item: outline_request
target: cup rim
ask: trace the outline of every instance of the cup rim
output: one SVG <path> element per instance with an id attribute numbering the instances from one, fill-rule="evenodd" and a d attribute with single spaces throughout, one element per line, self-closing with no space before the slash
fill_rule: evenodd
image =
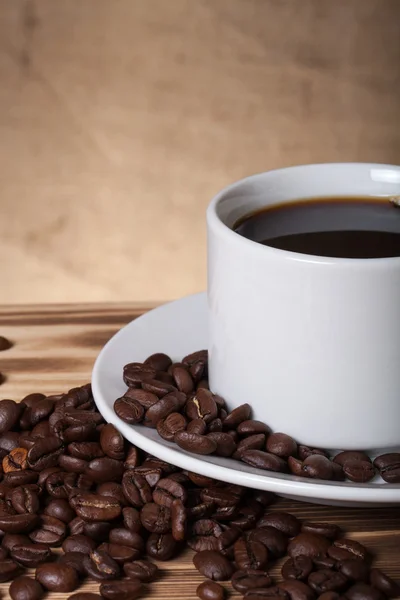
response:
<path id="1" fill-rule="evenodd" d="M 400 176 L 400 165 L 395 165 L 384 163 L 344 162 L 333 162 L 331 163 L 310 163 L 280 168 L 257 173 L 238 180 L 220 190 L 213 198 L 209 204 L 206 213 L 208 227 L 217 235 L 229 243 L 235 243 L 242 246 L 244 250 L 260 254 L 269 255 L 288 260 L 302 263 L 331 265 L 352 268 L 367 268 L 398 267 L 400 263 L 400 257 L 352 258 L 328 257 L 298 253 L 261 244 L 238 234 L 225 224 L 219 216 L 217 210 L 219 204 L 229 193 L 245 184 L 254 182 L 261 177 L 270 174 L 284 173 L 302 169 L 324 167 L 334 167 L 338 168 L 361 167 L 373 169 L 390 169 L 398 171 Z"/>

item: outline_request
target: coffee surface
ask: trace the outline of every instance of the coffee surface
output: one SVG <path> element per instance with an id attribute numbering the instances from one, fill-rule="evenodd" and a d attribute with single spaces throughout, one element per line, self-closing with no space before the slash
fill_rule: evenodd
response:
<path id="1" fill-rule="evenodd" d="M 266 207 L 246 215 L 236 222 L 233 228 L 236 232 L 248 239 L 275 248 L 293 252 L 326 257 L 351 258 L 359 259 L 396 257 L 400 256 L 400 208 L 387 198 L 361 197 L 328 197 L 306 199 L 278 205 Z"/>

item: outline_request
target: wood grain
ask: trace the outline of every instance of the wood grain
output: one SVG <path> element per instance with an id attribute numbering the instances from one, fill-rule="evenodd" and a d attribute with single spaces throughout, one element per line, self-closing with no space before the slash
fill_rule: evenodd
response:
<path id="1" fill-rule="evenodd" d="M 6 382 L 0 386 L 0 397 L 19 400 L 29 392 L 40 391 L 47 393 L 61 392 L 90 380 L 92 365 L 103 344 L 121 327 L 144 312 L 147 308 L 130 304 L 108 305 L 83 305 L 0 307 L 0 335 L 4 335 L 13 341 L 14 345 L 10 350 L 0 353 L 0 371 L 6 375 Z M 359 540 L 369 548 L 375 557 L 375 564 L 400 580 L 400 508 L 364 509 L 327 507 L 279 499 L 272 509 L 289 511 L 302 519 L 333 522 L 341 526 L 348 536 Z M 192 552 L 186 550 L 180 557 L 171 562 L 159 565 L 162 571 L 160 580 L 151 586 L 149 597 L 159 599 L 177 598 L 187 600 L 195 598 L 195 589 L 202 579 L 192 565 Z M 98 587 L 96 583 L 85 583 L 83 590 L 97 591 Z M 8 598 L 8 584 L 0 584 L 0 591 Z M 68 597 L 62 594 L 50 594 L 53 599 Z M 278 574 L 279 563 L 271 572 Z"/>

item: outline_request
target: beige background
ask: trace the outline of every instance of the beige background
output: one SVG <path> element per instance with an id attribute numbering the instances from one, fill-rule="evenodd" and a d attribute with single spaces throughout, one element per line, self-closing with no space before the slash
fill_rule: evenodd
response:
<path id="1" fill-rule="evenodd" d="M 165 300 L 205 288 L 205 208 L 212 195 L 230 181 L 258 171 L 294 163 L 347 160 L 400 162 L 400 0 L 0 0 L 0 302 L 143 300 Z"/>

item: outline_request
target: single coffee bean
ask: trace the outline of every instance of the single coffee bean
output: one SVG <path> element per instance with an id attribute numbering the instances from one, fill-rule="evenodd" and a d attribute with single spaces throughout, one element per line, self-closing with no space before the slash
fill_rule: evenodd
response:
<path id="1" fill-rule="evenodd" d="M 140 596 L 142 592 L 142 583 L 138 580 L 130 579 L 132 580 L 117 581 L 102 583 L 100 586 L 100 595 L 107 600 L 134 600 Z"/>
<path id="2" fill-rule="evenodd" d="M 347 459 L 343 466 L 343 471 L 346 477 L 350 480 L 359 483 L 366 483 L 372 480 L 375 476 L 376 472 L 374 467 L 370 461 L 363 461 L 355 459 Z"/>
<path id="3" fill-rule="evenodd" d="M 3 583 L 7 581 L 13 580 L 20 575 L 22 570 L 21 566 L 14 561 L 10 559 L 5 559 L 7 560 L 0 561 L 0 583 Z"/>
<path id="4" fill-rule="evenodd" d="M 166 419 L 171 413 L 177 412 L 185 400 L 185 396 L 177 391 L 176 393 L 172 392 L 165 395 L 155 404 L 150 407 L 145 413 L 143 424 L 152 428 L 156 428 L 159 421 Z"/>
<path id="5" fill-rule="evenodd" d="M 44 514 L 49 516 L 54 517 L 64 522 L 64 523 L 68 523 L 74 519 L 75 514 L 67 500 L 54 498 L 48 504 L 44 509 Z"/>
<path id="6" fill-rule="evenodd" d="M 138 403 L 142 406 L 144 410 L 146 410 L 156 403 L 157 403 L 159 399 L 157 395 L 151 392 L 142 389 L 128 388 L 128 389 L 124 396 L 133 400 Z"/>
<path id="7" fill-rule="evenodd" d="M 13 547 L 10 553 L 12 559 L 25 567 L 30 568 L 36 567 L 40 564 L 51 560 L 52 554 L 50 549 L 47 545 L 30 543 L 29 544 L 17 545 Z"/>
<path id="8" fill-rule="evenodd" d="M 10 495 L 10 501 L 12 506 L 16 512 L 22 514 L 27 513 L 34 514 L 39 511 L 40 505 L 39 497 L 38 493 L 40 489 L 36 484 L 30 484 L 18 487 L 13 489 Z"/>
<path id="9" fill-rule="evenodd" d="M 221 581 L 230 579 L 233 572 L 233 568 L 231 562 L 223 555 L 216 551 L 205 550 L 196 554 L 193 559 L 193 563 L 197 570 L 204 576 L 212 580 Z"/>
<path id="10" fill-rule="evenodd" d="M 83 493 L 77 494 L 70 499 L 70 503 L 77 515 L 86 521 L 108 521 L 113 520 L 119 517 L 121 513 L 121 507 L 118 501 L 117 501 L 111 497 L 105 497 L 87 492 Z"/>
<path id="11" fill-rule="evenodd" d="M 356 460 L 364 462 L 371 462 L 371 461 L 367 454 L 363 452 L 359 451 L 344 451 L 337 454 L 333 459 L 333 461 L 343 467 L 344 467 L 346 463 L 350 460 Z"/>
<path id="12" fill-rule="evenodd" d="M 143 506 L 143 504 L 148 503 L 152 501 L 152 491 L 149 484 L 143 476 L 135 471 L 129 470 L 124 473 L 122 480 L 122 486 L 124 494 L 127 499 L 134 507 L 139 508 Z"/>
<path id="13" fill-rule="evenodd" d="M 13 346 L 12 342 L 5 337 L 4 336 L 0 336 L 0 351 L 4 351 L 9 349 Z"/>
<path id="14" fill-rule="evenodd" d="M 216 431 L 208 433 L 207 438 L 213 440 L 216 444 L 216 448 L 215 453 L 217 456 L 228 457 L 232 456 L 236 449 L 236 444 L 232 437 L 227 433 L 220 431 Z"/>
<path id="15" fill-rule="evenodd" d="M 260 469 L 273 471 L 276 472 L 287 472 L 288 469 L 287 464 L 284 460 L 277 456 L 268 452 L 265 452 L 261 450 L 246 450 L 241 453 L 241 460 L 246 463 L 252 466 Z"/>
<path id="16" fill-rule="evenodd" d="M 258 526 L 258 527 L 249 532 L 249 539 L 260 542 L 267 548 L 270 558 L 275 559 L 283 557 L 286 553 L 287 548 L 289 541 L 288 537 L 277 528 L 270 526 L 264 526 L 262 527 Z"/>
<path id="17" fill-rule="evenodd" d="M 208 431 L 209 433 L 222 432 L 223 428 L 222 420 L 219 417 L 214 419 L 208 424 Z M 232 439 L 236 443 L 234 436 L 228 433 Z"/>
<path id="18" fill-rule="evenodd" d="M 0 435 L 14 429 L 19 420 L 22 410 L 22 406 L 18 404 L 12 400 L 5 399 L 0 401 Z"/>
<path id="19" fill-rule="evenodd" d="M 24 470 L 28 468 L 28 464 L 27 459 L 28 451 L 24 448 L 18 448 L 18 447 L 11 450 L 10 453 L 3 458 L 2 465 L 4 473 L 15 471 L 19 471 Z"/>
<path id="20" fill-rule="evenodd" d="M 331 461 L 327 458 L 318 454 L 313 454 L 306 458 L 303 463 L 302 468 L 302 472 L 305 477 L 327 480 L 333 479 L 334 475 L 334 468 Z"/>
<path id="21" fill-rule="evenodd" d="M 45 593 L 43 588 L 39 582 L 32 578 L 27 576 L 20 576 L 13 580 L 10 586 L 9 591 L 10 596 L 12 600 L 41 600 Z"/>
<path id="22" fill-rule="evenodd" d="M 27 457 L 29 468 L 35 471 L 41 471 L 47 468 L 52 467 L 57 465 L 59 456 L 63 450 L 63 444 L 62 440 L 55 436 L 50 436 L 52 437 L 39 439 L 32 447 L 29 451 Z"/>
<path id="23" fill-rule="evenodd" d="M 68 552 L 63 554 L 59 555 L 58 561 L 71 567 L 74 568 L 80 578 L 86 577 L 86 571 L 83 560 L 84 555 L 79 552 Z"/>
<path id="24" fill-rule="evenodd" d="M 141 520 L 139 511 L 135 508 L 131 507 L 127 507 L 122 509 L 122 515 L 124 527 L 129 530 L 135 533 L 139 533 L 142 528 Z"/>
<path id="25" fill-rule="evenodd" d="M 287 435 L 283 433 L 273 433 L 267 438 L 266 449 L 267 451 L 280 457 L 285 458 L 296 455 L 297 451 L 297 444 L 294 439 Z"/>
<path id="26" fill-rule="evenodd" d="M 123 465 L 122 461 L 112 459 L 107 456 L 105 457 L 93 459 L 87 466 L 86 473 L 89 478 L 96 483 L 100 483 L 112 481 L 120 481 L 123 474 Z"/>
<path id="27" fill-rule="evenodd" d="M 121 460 L 124 458 L 124 439 L 120 432 L 110 423 L 107 423 L 103 428 L 100 435 L 100 444 L 103 451 L 106 455 L 112 459 Z"/>
<path id="28" fill-rule="evenodd" d="M 294 558 L 300 556 L 306 556 L 310 558 L 314 558 L 326 555 L 331 544 L 330 540 L 321 535 L 309 533 L 301 533 L 289 542 L 288 549 L 288 553 L 291 558 Z"/>
<path id="29" fill-rule="evenodd" d="M 174 440 L 178 445 L 180 447 L 186 451 L 191 452 L 196 454 L 207 455 L 214 453 L 216 451 L 217 445 L 215 441 L 206 436 L 193 433 L 189 433 L 185 431 L 181 431 L 175 435 Z"/>
<path id="30" fill-rule="evenodd" d="M 70 456 L 69 455 L 61 454 L 59 457 L 58 462 L 59 466 L 65 471 L 80 474 L 85 472 L 88 466 L 88 461 Z"/>
<path id="31" fill-rule="evenodd" d="M 132 562 L 123 564 L 123 568 L 125 575 L 129 578 L 138 579 L 143 582 L 147 583 L 155 580 L 158 574 L 158 567 L 153 563 L 147 560 L 137 560 Z"/>
<path id="32" fill-rule="evenodd" d="M 104 542 L 98 548 L 99 551 L 105 552 L 114 560 L 119 564 L 123 564 L 138 559 L 141 555 L 141 551 L 129 546 Z"/>
<path id="33" fill-rule="evenodd" d="M 339 566 L 339 572 L 343 574 L 349 581 L 356 582 L 363 582 L 368 583 L 369 581 L 370 572 L 368 564 L 364 560 L 355 558 L 356 559 L 349 559 L 340 561 Z"/>
<path id="34" fill-rule="evenodd" d="M 155 353 L 150 356 L 144 361 L 144 365 L 151 367 L 156 371 L 167 371 L 170 366 L 172 365 L 172 361 L 170 357 L 164 353 Z"/>
<path id="35" fill-rule="evenodd" d="M 340 533 L 340 529 L 337 525 L 329 523 L 317 523 L 309 521 L 303 521 L 301 528 L 302 533 L 309 533 L 321 535 L 332 540 L 336 540 Z"/>
<path id="36" fill-rule="evenodd" d="M 136 467 L 134 470 L 134 475 L 140 475 L 147 483 L 150 488 L 155 488 L 158 483 L 163 477 L 163 471 L 161 468 L 148 466 L 143 466 L 141 467 Z M 143 495 L 143 499 L 145 502 L 147 497 L 151 498 L 150 497 L 151 491 L 149 492 L 147 486 L 145 491 L 143 488 L 143 492 L 145 492 L 146 499 Z M 139 485 L 140 488 L 140 482 Z"/>
<path id="37" fill-rule="evenodd" d="M 100 458 L 104 456 L 104 453 L 99 443 L 97 442 L 71 442 L 67 448 L 69 453 L 72 457 L 87 461 L 90 461 L 96 458 Z"/>
<path id="38" fill-rule="evenodd" d="M 266 437 L 265 434 L 254 434 L 244 438 L 238 443 L 237 448 L 232 457 L 237 460 L 242 460 L 243 453 L 247 450 L 262 450 L 265 446 Z M 235 431 L 234 430 L 230 430 L 228 434 Z"/>
<path id="39" fill-rule="evenodd" d="M 145 409 L 143 407 L 138 401 L 133 399 L 126 396 L 123 396 L 115 401 L 114 406 L 114 410 L 118 417 L 123 421 L 129 424 L 134 425 L 142 422 L 145 413 Z"/>
<path id="40" fill-rule="evenodd" d="M 234 545 L 234 558 L 238 569 L 243 570 L 250 569 L 257 570 L 261 570 L 267 565 L 268 559 L 268 552 L 266 548 L 262 543 L 252 540 L 242 538 L 236 541 Z"/>
<path id="41" fill-rule="evenodd" d="M 175 393 L 180 394 L 179 390 L 175 386 L 165 382 L 161 379 L 148 379 L 141 384 L 143 389 L 157 395 L 160 400 L 168 394 Z"/>
<path id="42" fill-rule="evenodd" d="M 284 591 L 289 595 L 290 600 L 314 600 L 315 596 L 313 591 L 308 585 L 301 581 L 291 579 L 280 583 L 278 583 L 278 587 Z"/>
<path id="43" fill-rule="evenodd" d="M 307 580 L 314 567 L 312 560 L 309 557 L 302 555 L 297 556 L 297 557 L 289 559 L 283 566 L 281 572 L 283 579 L 294 579 L 303 581 Z"/>
<path id="44" fill-rule="evenodd" d="M 59 563 L 45 563 L 36 568 L 36 580 L 46 589 L 52 592 L 70 592 L 77 588 L 79 584 L 78 576 L 76 570 L 69 566 L 69 565 L 58 562 Z"/>
<path id="45" fill-rule="evenodd" d="M 153 499 L 156 504 L 170 508 L 173 500 L 178 499 L 185 503 L 187 496 L 185 488 L 183 486 L 172 479 L 168 478 L 165 478 L 160 480 L 157 484 L 153 493 Z"/>
<path id="46" fill-rule="evenodd" d="M 151 558 L 162 561 L 167 561 L 171 559 L 176 555 L 178 548 L 177 542 L 175 541 L 171 533 L 164 534 L 152 533 L 149 537 L 146 544 L 146 549 L 147 555 Z"/>
<path id="47" fill-rule="evenodd" d="M 332 591 L 341 591 L 345 590 L 348 584 L 348 578 L 342 573 L 333 571 L 329 569 L 322 569 L 310 574 L 308 578 L 308 585 L 319 595 L 325 592 Z"/>
<path id="48" fill-rule="evenodd" d="M 38 482 L 38 473 L 29 469 L 21 471 L 12 471 L 4 474 L 3 481 L 3 486 L 13 487 L 17 487 L 23 485 L 32 484 Z"/>
<path id="49" fill-rule="evenodd" d="M 32 530 L 38 523 L 39 519 L 38 515 L 26 513 L 27 514 L 20 514 L 0 516 L 0 530 L 6 533 L 26 533 Z"/>
<path id="50" fill-rule="evenodd" d="M 224 429 L 236 429 L 242 422 L 250 419 L 251 413 L 251 408 L 249 404 L 243 404 L 238 407 L 232 410 L 224 420 Z"/>
<path id="51" fill-rule="evenodd" d="M 328 555 L 337 560 L 343 560 L 355 558 L 358 558 L 362 560 L 368 560 L 368 553 L 365 547 L 357 541 L 343 538 L 338 540 L 334 541 L 333 545 L 328 549 Z"/>
<path id="52" fill-rule="evenodd" d="M 151 533 L 157 533 L 159 534 L 171 532 L 171 516 L 170 509 L 165 506 L 161 506 L 155 503 L 148 503 L 143 506 L 141 513 L 141 521 L 144 528 Z"/>
<path id="53" fill-rule="evenodd" d="M 109 539 L 110 543 L 120 545 L 132 547 L 140 552 L 144 551 L 144 540 L 139 534 L 127 529 L 120 527 L 118 527 L 111 530 L 109 535 Z"/>
<path id="54" fill-rule="evenodd" d="M 194 388 L 194 382 L 192 377 L 188 369 L 183 366 L 172 366 L 171 373 L 175 382 L 176 387 L 182 392 L 188 395 L 193 392 Z"/>
<path id="55" fill-rule="evenodd" d="M 152 365 L 139 363 L 130 363 L 124 366 L 123 373 L 123 377 L 124 381 L 128 387 L 135 387 L 148 379 L 152 379 L 156 373 L 156 369 Z"/>
<path id="56" fill-rule="evenodd" d="M 265 526 L 273 527 L 289 537 L 293 537 L 298 535 L 300 531 L 301 527 L 301 523 L 295 516 L 288 513 L 282 512 L 274 512 L 272 513 L 266 512 L 261 518 L 258 522 L 258 527 L 267 527 Z"/>
<path id="57" fill-rule="evenodd" d="M 381 591 L 365 583 L 356 583 L 346 591 L 345 597 L 349 600 L 384 600 L 385 596 Z"/>
<path id="58" fill-rule="evenodd" d="M 177 412 L 172 412 L 165 419 L 160 419 L 157 423 L 157 431 L 160 436 L 164 439 L 168 441 L 174 441 L 174 435 L 180 431 L 185 430 L 187 423 L 185 417 L 181 414 Z"/>
<path id="59" fill-rule="evenodd" d="M 196 418 L 188 422 L 186 429 L 187 433 L 200 435 L 204 435 L 206 433 L 207 427 L 207 426 L 204 420 L 200 418 Z"/>
<path id="60" fill-rule="evenodd" d="M 205 581 L 198 586 L 196 592 L 197 596 L 202 600 L 224 600 L 225 595 L 225 591 L 223 587 L 219 584 L 215 582 L 211 581 Z"/>
<path id="61" fill-rule="evenodd" d="M 240 423 L 237 427 L 237 433 L 241 436 L 247 436 L 245 437 L 252 436 L 258 434 L 263 434 L 265 435 L 270 433 L 270 428 L 264 423 L 260 421 L 254 420 L 245 420 Z"/>
<path id="62" fill-rule="evenodd" d="M 20 534 L 6 533 L 3 538 L 1 544 L 3 549 L 7 551 L 7 553 L 11 551 L 14 546 L 28 544 L 31 542 L 27 535 Z"/>
<path id="63" fill-rule="evenodd" d="M 35 543 L 47 544 L 52 547 L 60 546 L 65 538 L 66 536 L 66 526 L 64 522 L 54 517 L 42 514 L 39 517 L 38 527 L 29 534 L 30 539 Z"/>
<path id="64" fill-rule="evenodd" d="M 379 469 L 380 474 L 383 480 L 388 483 L 400 483 L 400 453 L 389 453 L 377 457 L 374 461 L 374 466 Z"/>
<path id="65" fill-rule="evenodd" d="M 370 584 L 376 589 L 389 598 L 395 598 L 400 596 L 400 585 L 395 581 L 384 573 L 378 568 L 373 568 L 370 572 Z"/>
<path id="66" fill-rule="evenodd" d="M 172 534 L 174 539 L 179 542 L 185 540 L 186 536 L 187 524 L 187 514 L 186 509 L 181 499 L 175 499 L 172 503 L 170 508 L 171 512 L 171 522 Z"/>
<path id="67" fill-rule="evenodd" d="M 96 547 L 96 542 L 88 536 L 81 534 L 76 535 L 72 535 L 66 538 L 62 544 L 62 548 L 64 552 L 80 552 L 86 554 L 90 554 Z"/>
<path id="68" fill-rule="evenodd" d="M 218 417 L 218 407 L 214 398 L 214 395 L 207 389 L 202 388 L 195 392 L 197 393 L 186 403 L 185 409 L 187 417 L 191 420 L 199 418 L 204 420 L 205 423 L 208 424 Z"/>
<path id="69" fill-rule="evenodd" d="M 97 581 L 110 580 L 116 579 L 120 573 L 120 568 L 115 560 L 110 557 L 107 553 L 101 550 L 95 550 L 89 555 L 84 555 L 83 562 L 87 575 Z"/>
<path id="70" fill-rule="evenodd" d="M 235 590 L 242 594 L 244 594 L 250 590 L 267 588 L 272 585 L 272 581 L 269 575 L 266 571 L 249 569 L 245 570 L 239 570 L 234 573 L 231 580 L 232 586 Z"/>

